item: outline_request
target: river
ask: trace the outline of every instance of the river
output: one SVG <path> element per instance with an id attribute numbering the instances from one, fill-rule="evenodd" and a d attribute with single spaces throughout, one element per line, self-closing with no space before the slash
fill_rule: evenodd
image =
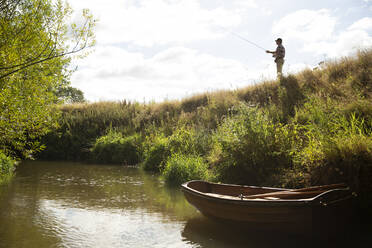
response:
<path id="1" fill-rule="evenodd" d="M 135 167 L 130 167 L 106 165 L 91 165 L 67 162 L 35 162 L 24 162 L 18 166 L 15 176 L 9 184 L 0 186 L 0 247 L 25 247 L 29 248 L 58 247 L 192 247 L 250 247 L 254 248 L 263 247 L 333 247 L 333 245 L 347 244 L 349 240 L 355 248 L 354 236 L 343 240 L 321 241 L 316 241 L 297 236 L 249 232 L 235 225 L 229 225 L 205 218 L 200 213 L 187 203 L 179 188 L 170 188 L 166 186 L 159 176 L 148 174 Z"/>

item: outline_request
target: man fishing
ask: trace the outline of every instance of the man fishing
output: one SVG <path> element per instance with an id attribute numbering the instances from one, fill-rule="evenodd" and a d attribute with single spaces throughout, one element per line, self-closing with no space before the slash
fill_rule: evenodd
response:
<path id="1" fill-rule="evenodd" d="M 277 66 L 277 75 L 279 79 L 282 75 L 282 70 L 284 62 L 285 53 L 285 49 L 283 45 L 282 44 L 282 40 L 283 39 L 279 38 L 275 40 L 277 47 L 275 51 L 272 51 L 266 50 L 266 53 L 272 53 L 275 60 L 274 60 Z"/>
<path id="2" fill-rule="evenodd" d="M 227 30 L 229 33 L 240 39 L 245 41 L 265 51 L 267 52 L 265 53 L 272 53 L 274 58 L 275 58 L 275 62 L 277 66 L 277 77 L 280 79 L 282 75 L 282 70 L 284 62 L 285 53 L 285 49 L 283 45 L 282 44 L 282 39 L 280 38 L 276 39 L 275 41 L 277 45 L 277 47 L 275 51 L 270 51 L 247 39 L 238 34 Z M 224 29 L 226 30 L 227 29 L 223 28 Z"/>

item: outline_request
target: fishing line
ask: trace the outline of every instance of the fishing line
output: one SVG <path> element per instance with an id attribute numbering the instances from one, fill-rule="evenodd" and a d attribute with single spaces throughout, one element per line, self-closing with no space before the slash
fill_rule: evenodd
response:
<path id="1" fill-rule="evenodd" d="M 234 32 L 227 30 L 226 28 L 220 27 L 222 29 L 234 36 L 238 38 L 251 44 L 252 45 L 256 46 L 256 47 L 265 51 L 268 50 L 264 48 L 253 42 L 249 40 Z"/>

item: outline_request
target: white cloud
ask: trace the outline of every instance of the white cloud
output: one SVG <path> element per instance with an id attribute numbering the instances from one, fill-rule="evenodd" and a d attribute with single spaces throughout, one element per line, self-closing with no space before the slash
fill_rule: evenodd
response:
<path id="1" fill-rule="evenodd" d="M 249 16 L 253 14 L 258 14 L 265 17 L 270 16 L 273 12 L 273 10 L 269 8 L 263 6 L 262 2 L 261 2 L 254 0 L 237 0 L 233 2 L 234 6 L 235 12 L 243 17 L 243 18 Z"/>
<path id="2" fill-rule="evenodd" d="M 357 21 L 350 26 L 349 26 L 348 30 L 371 30 L 372 28 L 372 18 L 368 17 L 366 17 Z"/>
<path id="3" fill-rule="evenodd" d="M 235 5 L 240 8 L 249 9 L 254 8 L 258 8 L 258 6 L 255 0 L 239 0 L 235 2 Z"/>
<path id="4" fill-rule="evenodd" d="M 347 56 L 359 49 L 367 48 L 372 46 L 372 37 L 366 32 L 362 30 L 353 30 L 349 31 L 345 31 L 340 33 L 334 40 L 330 41 L 326 41 L 311 43 L 305 47 L 304 51 L 311 52 L 319 55 L 323 54 L 330 58 L 333 58 L 343 56 Z"/>
<path id="5" fill-rule="evenodd" d="M 93 12 L 96 13 L 100 21 L 97 28 L 97 41 L 100 43 L 109 44 L 125 42 L 130 42 L 142 46 L 164 45 L 176 42 L 181 43 L 203 40 L 214 39 L 221 37 L 221 33 L 216 28 L 221 27 L 235 27 L 241 23 L 241 17 L 236 15 L 234 11 L 219 7 L 212 9 L 206 9 L 201 7 L 198 0 L 177 0 L 173 1 L 159 0 L 142 0 L 137 2 L 131 1 L 123 3 L 116 0 L 98 1 L 97 0 L 92 3 L 88 3 Z M 83 7 L 86 0 L 76 6 Z"/>
<path id="6" fill-rule="evenodd" d="M 72 77 L 73 86 L 82 89 L 85 93 L 87 99 L 94 101 L 108 99 L 137 99 L 158 100 L 180 98 L 187 94 L 191 94 L 208 90 L 217 89 L 230 88 L 232 85 L 236 87 L 246 84 L 249 73 L 244 65 L 234 60 L 217 57 L 191 49 L 183 47 L 172 47 L 160 52 L 149 58 L 145 58 L 141 53 L 130 53 L 122 49 L 111 46 L 105 47 L 98 47 L 96 52 L 82 62 L 81 67 Z"/>
<path id="7" fill-rule="evenodd" d="M 287 38 L 285 40 L 300 41 L 303 45 L 299 51 L 311 53 L 317 56 L 322 55 L 330 58 L 350 55 L 355 50 L 372 46 L 372 38 L 368 32 L 372 27 L 372 18 L 366 17 L 359 20 L 350 25 L 349 27 L 343 30 L 336 30 L 337 18 L 332 16 L 328 10 L 323 9 L 318 11 L 306 10 L 299 10 L 284 17 L 276 23 L 273 28 L 273 33 L 279 34 Z"/>
<path id="8" fill-rule="evenodd" d="M 88 6 L 99 20 L 96 32 L 98 42 L 94 53 L 79 63 L 79 70 L 71 76 L 72 85 L 83 90 L 87 99 L 93 101 L 111 99 L 111 100 L 130 99 L 162 100 L 166 98 L 180 98 L 186 95 L 213 89 L 228 88 L 242 83 L 249 73 L 241 63 L 234 60 L 216 57 L 196 50 L 183 47 L 184 43 L 218 38 L 225 34 L 217 27 L 233 27 L 241 23 L 241 17 L 236 14 L 235 10 L 222 7 L 202 8 L 198 0 L 153 0 L 125 1 L 109 0 L 105 1 L 91 0 L 80 0 L 72 3 L 74 9 L 79 9 Z M 153 55 L 145 54 L 141 47 L 160 46 L 164 46 L 163 50 Z M 141 52 L 131 52 L 119 45 L 125 41 L 128 48 L 132 47 Z M 250 1 L 244 7 L 253 7 L 254 2 Z"/>
<path id="9" fill-rule="evenodd" d="M 273 33 L 277 36 L 282 36 L 287 38 L 285 39 L 296 39 L 304 41 L 309 41 L 314 42 L 326 39 L 331 37 L 334 31 L 336 23 L 336 18 L 331 16 L 329 10 L 323 9 L 317 11 L 302 9 L 287 15 L 278 21 L 274 23 L 273 28 Z"/>
<path id="10" fill-rule="evenodd" d="M 84 91 L 86 98 L 92 101 L 127 99 L 141 101 L 181 98 L 191 94 L 212 90 L 241 87 L 253 82 L 259 82 L 263 79 L 273 79 L 276 75 L 275 62 L 264 52 L 248 54 L 242 44 L 236 46 L 234 42 L 241 42 L 222 31 L 218 27 L 250 33 L 249 37 L 255 37 L 264 44 L 267 40 L 267 31 L 272 27 L 273 37 L 284 37 L 287 54 L 284 70 L 287 73 L 294 73 L 306 67 L 306 63 L 318 62 L 316 56 L 340 57 L 347 54 L 354 49 L 372 46 L 371 29 L 371 18 L 362 16 L 356 21 L 345 28 L 339 29 L 341 20 L 337 15 L 341 12 L 324 9 L 316 10 L 303 9 L 290 13 L 286 7 L 273 7 L 265 1 L 261 2 L 254 0 L 212 1 L 191 0 L 81 0 L 70 2 L 76 11 L 87 6 L 99 21 L 96 32 L 98 42 L 94 53 L 79 62 L 79 70 L 72 76 L 72 85 Z M 287 13 L 280 19 L 275 21 L 271 20 L 278 13 Z M 342 20 L 343 25 L 350 20 L 346 18 Z"/>
<path id="11" fill-rule="evenodd" d="M 287 65 L 285 63 L 285 66 L 287 66 L 287 73 L 289 73 L 293 74 L 297 73 L 306 69 L 311 69 L 310 65 L 303 63 L 293 63 L 295 64 Z"/>
<path id="12" fill-rule="evenodd" d="M 367 48 L 372 46 L 372 36 L 367 32 L 371 27 L 371 23 L 372 18 L 363 18 L 351 24 L 346 30 L 341 31 L 331 39 L 324 39 L 323 41 L 315 42 L 307 44 L 304 50 L 309 52 L 313 52 L 317 54 L 324 54 L 330 57 L 334 57 L 347 56 L 359 49 Z"/>

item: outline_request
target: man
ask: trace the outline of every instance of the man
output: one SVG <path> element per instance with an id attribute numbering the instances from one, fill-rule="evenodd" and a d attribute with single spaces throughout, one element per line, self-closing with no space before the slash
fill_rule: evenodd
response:
<path id="1" fill-rule="evenodd" d="M 275 58 L 275 62 L 277 66 L 277 75 L 279 79 L 282 75 L 282 70 L 284 62 L 285 53 L 285 49 L 282 44 L 282 40 L 283 39 L 279 38 L 275 40 L 277 47 L 275 51 L 272 51 L 266 50 L 266 53 L 272 53 L 274 58 Z"/>

